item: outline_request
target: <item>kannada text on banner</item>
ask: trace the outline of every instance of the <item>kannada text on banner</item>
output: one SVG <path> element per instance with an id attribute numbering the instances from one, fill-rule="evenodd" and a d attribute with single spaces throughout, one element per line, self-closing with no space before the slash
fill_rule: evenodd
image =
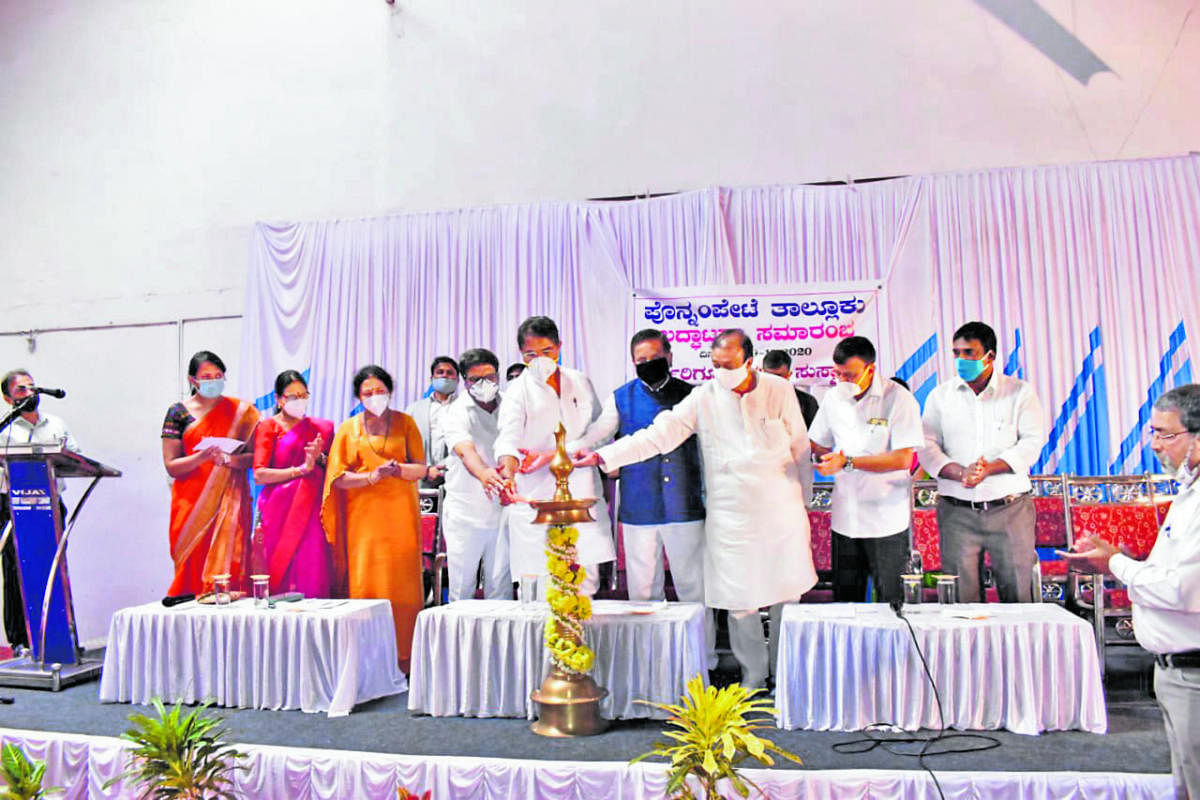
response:
<path id="1" fill-rule="evenodd" d="M 756 366 L 766 351 L 776 349 L 786 351 L 792 358 L 792 380 L 799 385 L 812 386 L 832 383 L 832 352 L 838 341 L 849 336 L 862 335 L 872 339 L 878 349 L 878 284 L 871 282 L 850 282 L 799 287 L 764 286 L 698 287 L 683 289 L 637 289 L 632 296 L 633 330 L 656 328 L 662 330 L 673 345 L 672 375 L 689 382 L 698 382 L 712 378 L 711 346 L 718 333 L 729 328 L 742 328 L 754 341 Z"/>

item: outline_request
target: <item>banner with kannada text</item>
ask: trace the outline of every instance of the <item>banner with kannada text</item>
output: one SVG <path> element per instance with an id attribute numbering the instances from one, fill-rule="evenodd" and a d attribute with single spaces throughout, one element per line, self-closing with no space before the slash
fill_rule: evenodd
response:
<path id="1" fill-rule="evenodd" d="M 850 281 L 799 286 L 761 285 L 721 286 L 633 290 L 631 331 L 652 328 L 663 330 L 672 344 L 672 375 L 694 384 L 712 378 L 711 344 L 722 329 L 742 328 L 754 340 L 755 366 L 768 350 L 782 350 L 792 357 L 792 381 L 803 388 L 832 384 L 832 353 L 839 340 L 856 335 L 866 336 L 881 350 L 878 300 L 881 287 L 876 281 Z M 632 364 L 627 363 L 627 374 L 633 378 Z"/>

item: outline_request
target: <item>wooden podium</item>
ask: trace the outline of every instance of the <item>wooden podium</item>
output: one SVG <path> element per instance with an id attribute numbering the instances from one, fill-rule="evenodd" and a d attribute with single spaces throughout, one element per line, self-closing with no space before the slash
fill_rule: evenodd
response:
<path id="1" fill-rule="evenodd" d="M 85 660 L 79 647 L 66 556 L 68 541 L 80 512 L 101 478 L 121 476 L 121 471 L 67 450 L 61 442 L 49 445 L 27 444 L 0 448 L 0 459 L 8 478 L 11 518 L 0 537 L 0 548 L 13 536 L 19 568 L 21 592 L 25 608 L 29 650 L 7 661 L 0 661 L 0 685 L 58 690 L 73 684 L 93 679 L 101 670 L 100 660 Z M 85 477 L 92 479 L 64 527 L 58 488 L 58 478 Z"/>

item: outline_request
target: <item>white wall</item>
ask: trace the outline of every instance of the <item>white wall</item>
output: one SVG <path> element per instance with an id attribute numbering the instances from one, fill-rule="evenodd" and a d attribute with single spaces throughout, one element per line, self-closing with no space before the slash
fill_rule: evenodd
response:
<path id="1" fill-rule="evenodd" d="M 679 190 L 714 184 L 788 183 L 1011 165 L 1164 155 L 1196 149 L 1200 130 L 1192 80 L 1200 71 L 1200 19 L 1186 20 L 1188 0 L 1133 3 L 1044 0 L 1041 5 L 1112 68 L 1081 85 L 972 0 L 760 2 L 593 0 L 585 3 L 398 0 L 395 9 L 381 0 L 207 0 L 201 3 L 107 0 L 62 5 L 0 0 L 0 304 L 0 332 L 240 314 L 249 225 L 259 219 L 328 218 L 468 205 Z M 98 490 L 71 556 L 84 637 L 102 637 L 112 608 L 159 595 L 166 584 L 166 484 L 158 460 L 158 424 L 178 392 L 179 329 L 168 326 L 43 334 L 33 355 L 18 337 L 0 334 L 0 368 L 23 363 L 44 383 L 66 385 L 71 396 L 54 407 L 69 418 L 89 453 L 125 468 L 126 477 Z M 208 346 L 232 361 L 239 348 L 237 321 L 185 325 L 183 352 Z"/>

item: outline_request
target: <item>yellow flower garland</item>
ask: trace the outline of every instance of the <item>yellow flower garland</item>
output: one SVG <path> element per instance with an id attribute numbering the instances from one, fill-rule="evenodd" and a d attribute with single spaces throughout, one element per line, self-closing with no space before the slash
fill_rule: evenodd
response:
<path id="1" fill-rule="evenodd" d="M 578 531 L 575 527 L 553 526 L 548 531 L 546 552 L 552 585 L 547 592 L 547 599 L 553 615 L 546 622 L 544 633 L 546 647 L 555 666 L 572 673 L 587 673 L 594 664 L 594 653 L 584 642 L 582 622 L 591 617 L 591 598 L 579 595 L 578 589 L 587 574 L 577 563 L 575 546 L 578 539 Z"/>

